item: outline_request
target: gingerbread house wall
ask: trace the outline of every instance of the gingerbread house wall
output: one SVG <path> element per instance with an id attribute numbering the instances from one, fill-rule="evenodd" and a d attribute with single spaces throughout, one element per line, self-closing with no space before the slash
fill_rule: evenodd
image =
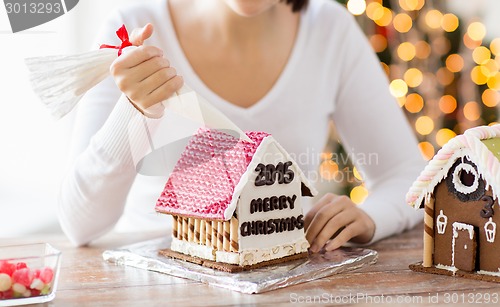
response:
<path id="1" fill-rule="evenodd" d="M 435 202 L 434 205 L 434 224 L 433 228 L 434 238 L 434 250 L 433 261 L 434 265 L 452 266 L 453 262 L 452 255 L 453 245 L 453 223 L 456 222 L 473 225 L 476 232 L 477 239 L 476 256 L 476 270 L 494 272 L 498 273 L 500 266 L 500 237 L 495 238 L 494 242 L 488 242 L 484 226 L 489 220 L 489 218 L 483 218 L 480 213 L 485 207 L 486 201 L 482 200 L 462 201 L 449 191 L 446 181 L 443 181 L 436 186 L 434 193 Z M 492 222 L 500 226 L 500 213 L 498 199 L 494 199 Z M 437 222 L 441 211 L 447 218 L 447 222 L 443 233 L 439 233 Z M 491 190 L 484 190 L 484 195 L 493 197 Z M 484 185 L 484 180 L 480 179 Z"/>
<path id="2" fill-rule="evenodd" d="M 201 219 L 177 216 L 173 216 L 173 237 L 179 240 L 206 246 L 217 251 L 234 252 L 238 252 L 239 248 L 238 239 L 238 220 L 234 215 L 230 221 L 212 221 Z"/>

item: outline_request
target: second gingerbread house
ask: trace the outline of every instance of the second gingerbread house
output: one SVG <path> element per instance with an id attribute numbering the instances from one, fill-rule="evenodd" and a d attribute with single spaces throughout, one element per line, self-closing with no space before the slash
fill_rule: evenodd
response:
<path id="1" fill-rule="evenodd" d="M 449 275 L 458 275 L 471 278 L 494 281 L 500 281 L 500 238 L 497 234 L 500 217 L 500 210 L 498 198 L 500 194 L 500 125 L 473 128 L 452 139 L 437 153 L 414 183 L 407 195 L 407 200 L 411 207 L 425 209 L 424 250 L 423 263 L 411 266 L 413 270 Z"/>

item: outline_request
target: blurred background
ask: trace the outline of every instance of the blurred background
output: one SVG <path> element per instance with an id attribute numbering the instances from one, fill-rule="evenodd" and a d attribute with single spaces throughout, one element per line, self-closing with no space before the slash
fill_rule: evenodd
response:
<path id="1" fill-rule="evenodd" d="M 500 0 L 330 0 L 341 2 L 355 16 L 368 38 L 390 80 L 390 90 L 405 113 L 416 134 L 423 157 L 428 160 L 451 138 L 470 127 L 495 123 L 498 119 L 498 104 L 500 100 L 500 22 L 497 17 L 500 12 Z M 94 36 L 110 11 L 116 6 L 143 0 L 81 0 L 75 8 L 63 16 L 43 25 L 12 35 L 4 5 L 0 7 L 0 90 L 2 101 L 0 116 L 0 238 L 42 233 L 60 233 L 56 215 L 56 204 L 58 187 L 66 165 L 74 113 L 59 121 L 54 121 L 30 89 L 27 70 L 24 64 L 24 58 L 44 55 L 77 53 L 97 48 L 97 42 L 93 42 Z M 342 157 L 343 148 L 337 139 L 332 125 L 331 139 L 323 154 L 320 169 L 322 190 L 336 190 L 349 196 L 358 204 L 368 195 L 361 176 L 349 162 L 338 161 L 333 157 Z"/>

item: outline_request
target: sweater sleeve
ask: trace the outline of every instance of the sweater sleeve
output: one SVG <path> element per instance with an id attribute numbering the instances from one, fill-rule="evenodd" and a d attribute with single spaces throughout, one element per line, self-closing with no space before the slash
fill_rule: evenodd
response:
<path id="1" fill-rule="evenodd" d="M 122 96 L 104 124 L 94 136 L 90 139 L 90 143 L 82 153 L 78 155 L 62 182 L 59 198 L 59 218 L 62 229 L 71 241 L 76 245 L 83 245 L 100 236 L 110 230 L 118 220 L 123 212 L 128 193 L 135 178 L 136 172 L 131 152 L 131 144 L 136 143 L 131 139 L 135 137 L 131 130 L 141 131 L 140 113 L 129 103 L 127 98 Z"/>
<path id="2" fill-rule="evenodd" d="M 79 104 L 72 140 L 71 149 L 72 162 L 61 184 L 58 203 L 58 216 L 62 229 L 74 245 L 83 245 L 109 231 L 119 219 L 123 211 L 128 193 L 136 175 L 130 144 L 134 142 L 133 138 L 139 138 L 141 135 L 133 132 L 143 129 L 142 114 L 138 112 L 124 96 L 120 97 L 121 93 L 114 83 L 112 77 L 108 78 L 89 91 Z M 120 16 L 115 13 L 108 21 L 102 29 L 103 35 L 98 36 L 97 42 L 112 44 L 116 42 L 115 31 L 122 23 Z"/>
<path id="3" fill-rule="evenodd" d="M 372 242 L 403 231 L 412 227 L 422 220 L 422 213 L 415 210 L 405 203 L 405 193 L 424 166 L 424 162 L 419 153 L 415 136 L 401 110 L 390 93 L 387 78 L 381 67 L 379 62 L 365 36 L 352 17 L 349 15 L 345 42 L 343 43 L 344 55 L 341 77 L 342 83 L 336 100 L 337 102 L 333 115 L 334 122 L 345 149 L 362 175 L 370 194 L 360 207 L 375 221 L 376 229 Z"/>

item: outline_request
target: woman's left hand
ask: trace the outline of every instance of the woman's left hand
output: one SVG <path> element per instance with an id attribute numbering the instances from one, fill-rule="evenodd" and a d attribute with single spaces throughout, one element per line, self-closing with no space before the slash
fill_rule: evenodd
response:
<path id="1" fill-rule="evenodd" d="M 336 249 L 349 241 L 357 243 L 368 243 L 373 237 L 375 230 L 375 225 L 372 219 L 346 196 L 339 196 L 328 192 L 308 213 L 305 218 L 306 238 L 311 245 L 310 251 L 315 252 L 319 252 L 323 247 L 328 251 Z"/>

